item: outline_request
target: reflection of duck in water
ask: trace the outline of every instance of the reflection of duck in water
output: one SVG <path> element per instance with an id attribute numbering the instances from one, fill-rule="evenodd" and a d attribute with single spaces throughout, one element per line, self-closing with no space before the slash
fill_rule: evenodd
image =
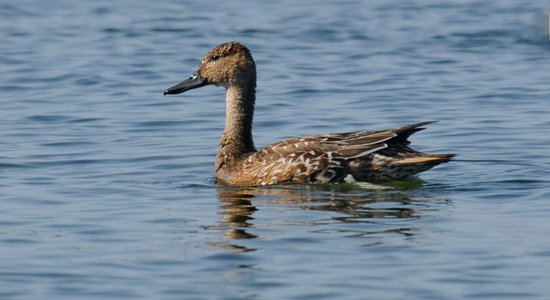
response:
<path id="1" fill-rule="evenodd" d="M 250 221 L 254 219 L 251 215 L 256 211 L 256 207 L 252 204 L 251 200 L 253 199 L 254 195 L 247 193 L 239 193 L 239 192 L 227 189 L 218 189 L 218 196 L 223 202 L 222 207 L 223 220 L 229 227 L 226 233 L 232 239 L 242 239 L 255 238 L 256 236 L 246 232 L 244 228 L 251 226 Z"/>
<path id="2" fill-rule="evenodd" d="M 290 226 L 287 224 L 310 226 L 316 230 L 326 230 L 329 223 L 367 224 L 367 226 L 354 227 L 348 232 L 340 226 L 336 226 L 337 230 L 345 234 L 360 235 L 370 235 L 388 232 L 402 234 L 407 236 L 414 234 L 414 229 L 406 223 L 394 223 L 398 219 L 404 220 L 421 218 L 427 213 L 435 210 L 427 204 L 437 205 L 442 203 L 428 199 L 412 199 L 408 193 L 387 191 L 381 192 L 367 193 L 363 190 L 355 191 L 339 191 L 335 193 L 330 191 L 317 189 L 288 187 L 284 188 L 274 187 L 261 188 L 257 187 L 238 188 L 232 187 L 218 187 L 218 197 L 222 202 L 220 209 L 227 239 L 236 240 L 258 238 L 253 227 L 281 227 Z M 277 204 L 270 207 L 286 211 L 291 209 L 327 212 L 330 217 L 325 214 L 320 214 L 318 222 L 311 219 L 311 215 L 305 220 L 276 219 L 278 224 L 266 223 L 270 221 L 255 219 L 254 214 L 258 209 L 257 204 L 264 209 L 271 204 Z M 245 247 L 232 245 L 225 245 L 243 252 Z"/>
<path id="3" fill-rule="evenodd" d="M 252 136 L 252 124 L 255 101 L 256 75 L 255 63 L 248 49 L 241 44 L 233 42 L 219 45 L 206 54 L 197 71 L 184 81 L 166 90 L 163 94 L 178 94 L 188 90 L 211 84 L 226 87 L 226 122 L 216 162 L 216 175 L 220 183 L 231 185 L 257 185 L 291 183 L 327 183 L 342 182 L 348 180 L 374 182 L 390 180 L 409 179 L 418 173 L 429 169 L 437 165 L 451 160 L 453 154 L 426 154 L 410 149 L 408 137 L 430 122 L 419 123 L 395 129 L 375 131 L 364 131 L 318 135 L 291 139 L 272 144 L 259 151 L 255 149 Z"/>

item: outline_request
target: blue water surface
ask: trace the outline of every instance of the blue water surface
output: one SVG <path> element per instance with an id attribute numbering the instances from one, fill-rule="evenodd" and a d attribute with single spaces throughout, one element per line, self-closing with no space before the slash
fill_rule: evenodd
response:
<path id="1" fill-rule="evenodd" d="M 26 0 L 0 2 L 0 299 L 546 299 L 550 293 L 550 103 L 550 48 L 546 21 L 547 1 L 219 1 L 48 1 Z M 253 137 L 259 147 L 284 138 L 321 133 L 390 128 L 427 120 L 440 121 L 412 138 L 416 149 L 428 152 L 458 153 L 458 160 L 424 173 L 420 182 L 379 190 L 350 186 L 286 186 L 255 188 L 233 188 L 216 185 L 213 177 L 215 153 L 225 120 L 224 89 L 209 87 L 172 97 L 163 97 L 162 91 L 193 73 L 204 53 L 220 42 L 240 40 L 251 49 L 258 67 L 258 91 Z"/>

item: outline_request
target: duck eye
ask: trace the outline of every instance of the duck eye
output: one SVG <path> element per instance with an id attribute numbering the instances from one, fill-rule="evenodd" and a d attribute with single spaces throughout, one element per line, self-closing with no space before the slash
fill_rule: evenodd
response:
<path id="1" fill-rule="evenodd" d="M 221 57 L 218 55 L 213 55 L 212 57 L 212 61 L 216 61 Z"/>

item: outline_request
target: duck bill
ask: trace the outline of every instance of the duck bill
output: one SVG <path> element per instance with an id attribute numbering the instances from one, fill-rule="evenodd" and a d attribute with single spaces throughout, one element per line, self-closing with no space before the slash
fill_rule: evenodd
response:
<path id="1" fill-rule="evenodd" d="M 171 94 L 179 94 L 189 90 L 201 87 L 207 85 L 207 83 L 205 79 L 197 72 L 194 72 L 190 77 L 183 81 L 169 88 L 164 91 L 164 95 Z"/>

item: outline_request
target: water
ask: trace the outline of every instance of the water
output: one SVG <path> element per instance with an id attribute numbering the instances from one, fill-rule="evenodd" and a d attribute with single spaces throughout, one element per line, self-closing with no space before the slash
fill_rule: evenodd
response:
<path id="1" fill-rule="evenodd" d="M 0 84 L 0 293 L 2 299 L 524 299 L 545 299 L 549 293 L 550 241 L 550 161 L 548 133 L 550 118 L 548 79 L 550 50 L 545 23 L 545 1 L 420 1 L 269 1 L 264 3 L 233 1 L 194 1 L 187 3 L 164 1 L 27 1 L 0 3 L 0 61 L 2 78 Z M 288 137 L 327 132 L 388 128 L 426 120 L 440 120 L 412 138 L 417 150 L 459 153 L 458 160 L 423 174 L 424 183 L 378 191 L 346 186 L 301 186 L 239 189 L 217 186 L 213 178 L 214 155 L 224 122 L 223 88 L 209 87 L 172 97 L 162 97 L 162 91 L 194 72 L 203 54 L 217 43 L 233 40 L 247 44 L 256 58 L 259 75 L 255 138 L 258 147 Z"/>

